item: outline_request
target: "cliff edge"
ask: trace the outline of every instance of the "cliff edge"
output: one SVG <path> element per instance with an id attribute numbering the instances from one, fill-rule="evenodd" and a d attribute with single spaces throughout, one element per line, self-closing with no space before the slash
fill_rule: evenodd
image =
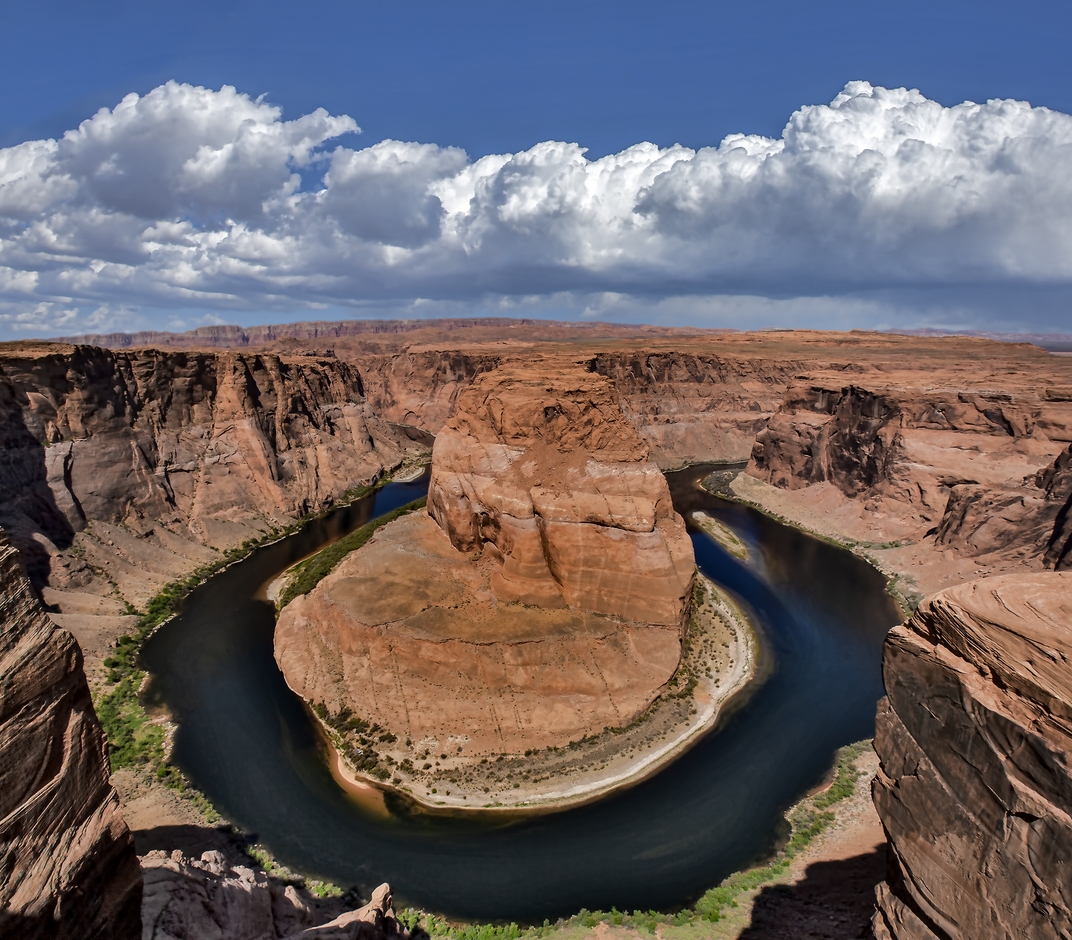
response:
<path id="1" fill-rule="evenodd" d="M 949 588 L 927 599 L 909 622 L 891 631 L 884 650 L 883 665 L 887 696 L 879 705 L 875 745 L 882 764 L 873 786 L 874 799 L 890 843 L 888 880 L 878 888 L 874 930 L 878 940 L 981 940 L 1018 937 L 1057 938 L 1072 934 L 1072 573 L 1058 572 L 987 578 Z"/>
<path id="2" fill-rule="evenodd" d="M 133 940 L 141 935 L 142 878 L 131 834 L 120 814 L 118 797 L 111 786 L 103 734 L 92 707 L 80 651 L 73 637 L 50 621 L 33 594 L 14 546 L 0 533 L 0 937 Z"/>

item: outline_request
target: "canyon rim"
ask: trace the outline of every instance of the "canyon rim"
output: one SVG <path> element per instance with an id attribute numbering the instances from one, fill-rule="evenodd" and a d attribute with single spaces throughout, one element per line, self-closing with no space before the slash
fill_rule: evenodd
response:
<path id="1" fill-rule="evenodd" d="M 703 627 L 720 651 L 740 611 L 695 575 L 691 544 L 658 471 L 704 460 L 725 465 L 723 492 L 863 554 L 887 574 L 903 604 L 989 576 L 1013 606 L 1032 578 L 1052 578 L 1051 629 L 1067 630 L 1072 427 L 1072 361 L 1033 347 L 976 339 L 821 333 L 733 334 L 494 321 L 274 330 L 237 344 L 233 330 L 152 339 L 160 348 L 33 342 L 0 347 L 1 521 L 30 576 L 26 586 L 82 647 L 86 680 L 98 699 L 111 692 L 117 644 L 161 590 L 280 535 L 296 518 L 341 504 L 389 473 L 432 460 L 429 503 L 383 527 L 279 617 L 277 655 L 288 682 L 322 713 L 341 751 L 364 736 L 384 756 L 403 742 L 423 801 L 507 802 L 540 775 L 526 750 L 563 758 L 562 773 L 605 772 L 611 754 L 596 750 L 566 767 L 570 743 L 609 736 L 679 689 L 686 631 Z M 989 603 L 944 592 L 921 606 L 913 627 L 890 638 L 886 668 L 890 704 L 879 715 L 879 810 L 899 866 L 880 890 L 877 928 L 895 936 L 965 936 L 941 866 L 918 851 L 919 840 L 966 838 L 977 822 L 951 814 L 923 822 L 907 795 L 904 755 L 919 747 L 936 788 L 963 781 L 965 770 L 947 766 L 943 732 L 920 726 L 905 697 L 925 666 L 968 690 L 960 699 L 975 717 L 997 667 L 976 652 L 994 647 Z M 147 817 L 188 826 L 193 810 L 136 765 L 113 774 L 119 810 L 144 846 Z M 142 868 L 159 883 L 257 886 L 207 845 L 167 862 L 143 851 Z M 1030 690 L 994 709 L 1063 759 L 1059 682 L 1044 701 Z M 1039 824 L 1033 856 L 1054 859 L 1039 884 L 1059 883 L 1066 834 Z M 974 624 L 960 647 L 934 624 L 954 607 Z M 73 665 L 65 634 L 32 621 L 49 649 Z M 298 898 L 283 919 L 315 927 L 310 898 Z M 986 849 L 1013 873 L 1004 841 Z M 1029 627 L 1001 622 L 1002 635 L 1029 637 Z M 131 897 L 127 874 L 116 876 L 116 897 Z M 1055 912 L 1069 906 L 1047 888 L 1040 889 Z M 1047 813 L 1059 817 L 1063 804 L 1047 790 Z M 1013 836 L 1022 805 L 1006 801 Z M 399 692 L 383 685 L 389 674 L 406 677 Z M 99 806 L 117 806 L 99 780 Z M 107 830 L 123 845 L 119 815 Z M 1003 661 L 1022 665 L 1031 658 L 1013 651 Z M 523 656 L 503 637 L 525 637 Z M 966 720 L 953 708 L 944 726 Z"/>

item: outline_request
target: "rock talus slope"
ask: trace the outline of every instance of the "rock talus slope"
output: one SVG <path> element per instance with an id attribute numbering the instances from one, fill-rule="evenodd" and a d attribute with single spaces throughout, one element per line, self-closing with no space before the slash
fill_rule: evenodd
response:
<path id="1" fill-rule="evenodd" d="M 102 940 L 133 940 L 140 935 L 141 874 L 131 835 L 121 816 L 118 799 L 111 785 L 102 731 L 93 711 L 80 651 L 71 635 L 52 624 L 34 596 L 11 543 L 0 534 L 0 937 L 23 940 L 92 938 Z"/>
<path id="2" fill-rule="evenodd" d="M 879 705 L 875 744 L 881 763 L 872 793 L 890 844 L 888 880 L 879 887 L 874 929 L 878 940 L 994 940 L 1064 938 L 1072 936 L 1072 572 L 1056 572 L 985 578 L 944 590 L 925 601 L 908 623 L 891 631 L 884 650 L 883 667 L 887 696 Z"/>
<path id="3" fill-rule="evenodd" d="M 683 625 L 695 565 L 691 545 L 682 520 L 673 510 L 666 481 L 650 458 L 648 447 L 622 411 L 612 385 L 599 375 L 572 369 L 549 375 L 546 366 L 506 366 L 481 376 L 459 395 L 455 415 L 436 438 L 429 491 L 429 511 L 459 551 L 487 550 L 501 558 L 503 567 L 492 576 L 492 589 L 498 599 L 548 607 L 568 606 L 650 623 Z"/>

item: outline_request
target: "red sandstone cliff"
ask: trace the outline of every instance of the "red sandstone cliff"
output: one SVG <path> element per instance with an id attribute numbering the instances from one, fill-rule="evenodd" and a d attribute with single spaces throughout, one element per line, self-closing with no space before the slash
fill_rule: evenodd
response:
<path id="1" fill-rule="evenodd" d="M 925 601 L 908 623 L 891 631 L 884 650 L 883 669 L 888 698 L 879 705 L 875 744 L 882 765 L 873 787 L 874 799 L 891 845 L 888 881 L 879 887 L 875 932 L 879 940 L 1004 940 L 1011 938 L 1059 938 L 1072 934 L 1072 573 L 1040 573 L 983 579 L 948 589 Z"/>
<path id="2" fill-rule="evenodd" d="M 118 797 L 111 787 L 102 731 L 94 713 L 78 647 L 71 635 L 55 626 L 40 607 L 21 568 L 15 548 L 0 533 L 0 937 L 22 940 L 134 940 L 140 936 L 142 880 L 132 838 L 120 814 Z"/>
<path id="3" fill-rule="evenodd" d="M 503 561 L 491 582 L 497 598 L 548 607 L 568 606 L 652 623 L 683 624 L 695 566 L 691 545 L 683 523 L 672 507 L 668 487 L 638 432 L 624 416 L 611 384 L 595 373 L 539 365 L 508 365 L 479 377 L 459 395 L 454 416 L 436 438 L 429 492 L 429 511 L 460 551 L 484 550 L 485 545 Z"/>
<path id="4" fill-rule="evenodd" d="M 805 360 L 786 357 L 691 353 L 683 351 L 641 351 L 633 353 L 601 353 L 592 358 L 587 367 L 613 381 L 624 411 L 649 446 L 654 460 L 663 469 L 693 463 L 748 460 L 756 435 L 780 405 L 786 386 L 810 364 Z"/>
<path id="5" fill-rule="evenodd" d="M 1041 368 L 1035 377 L 1011 360 L 1007 376 L 988 375 L 984 367 L 960 390 L 939 383 L 958 376 L 949 366 L 928 376 L 916 371 L 881 378 L 860 376 L 855 384 L 845 385 L 841 376 L 814 376 L 789 388 L 778 411 L 756 438 L 748 473 L 781 488 L 798 490 L 828 482 L 877 519 L 891 519 L 900 531 L 915 539 L 935 537 L 937 544 L 971 557 L 999 554 L 1037 558 L 1040 564 L 1063 566 L 1067 557 L 1069 502 L 1072 492 L 1067 445 L 1072 439 L 1072 396 L 1045 384 L 1049 378 Z"/>
<path id="6" fill-rule="evenodd" d="M 0 467 L 0 520 L 25 554 L 33 578 L 43 583 L 58 548 L 66 548 L 87 523 L 160 523 L 182 537 L 215 546 L 231 545 L 276 523 L 322 507 L 401 460 L 407 440 L 366 408 L 359 376 L 354 367 L 331 358 L 287 357 L 265 354 L 159 352 L 155 350 L 113 352 L 91 347 L 7 344 L 0 348 L 0 440 L 5 458 Z"/>

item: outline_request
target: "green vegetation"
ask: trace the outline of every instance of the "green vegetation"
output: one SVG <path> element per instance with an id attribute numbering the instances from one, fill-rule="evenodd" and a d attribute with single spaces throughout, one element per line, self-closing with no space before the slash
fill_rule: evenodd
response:
<path id="1" fill-rule="evenodd" d="M 582 911 L 570 918 L 534 926 L 453 923 L 435 915 L 407 909 L 398 916 L 411 929 L 420 925 L 433 937 L 444 937 L 450 940 L 534 940 L 578 928 L 588 930 L 600 924 L 629 928 L 654 935 L 669 928 L 698 927 L 721 920 L 727 909 L 738 907 L 740 897 L 788 874 L 793 859 L 836 820 L 836 816 L 828 808 L 852 795 L 860 774 L 854 762 L 872 746 L 868 739 L 839 750 L 835 778 L 830 787 L 799 804 L 789 815 L 790 835 L 785 845 L 768 864 L 733 874 L 704 894 L 693 907 L 673 913 L 650 911 Z"/>
<path id="2" fill-rule="evenodd" d="M 95 690 L 94 705 L 107 739 L 109 763 L 112 771 L 129 768 L 141 771 L 179 793 L 196 807 L 211 824 L 220 818 L 206 798 L 189 785 L 179 770 L 166 761 L 166 731 L 164 726 L 150 717 L 140 702 L 140 694 L 147 677 L 138 662 L 142 646 L 151 633 L 178 610 L 180 604 L 194 588 L 232 563 L 247 556 L 256 548 L 296 532 L 311 518 L 306 517 L 282 528 L 273 526 L 260 537 L 252 538 L 223 552 L 217 560 L 199 567 L 187 576 L 167 584 L 148 602 L 144 611 L 139 611 L 126 601 L 126 614 L 139 617 L 133 633 L 118 637 L 112 654 L 102 662 L 107 671 L 103 684 Z M 354 487 L 326 512 L 367 495 L 391 479 L 386 477 L 372 485 Z M 369 525 L 376 526 L 397 515 L 390 515 Z"/>
<path id="3" fill-rule="evenodd" d="M 861 774 L 856 768 L 855 761 L 871 748 L 871 740 L 865 740 L 841 749 L 838 753 L 838 763 L 834 779 L 829 787 L 812 798 L 811 802 L 818 809 L 825 809 L 831 805 L 850 796 Z"/>
<path id="4" fill-rule="evenodd" d="M 244 845 L 243 850 L 249 859 L 261 868 L 272 879 L 278 882 L 303 887 L 319 898 L 340 897 L 345 893 L 342 888 L 332 883 L 303 877 L 278 862 L 267 848 L 261 845 Z"/>
<path id="5" fill-rule="evenodd" d="M 337 715 L 332 716 L 324 702 L 313 705 L 313 711 L 319 719 L 337 734 L 336 746 L 356 770 L 370 775 L 381 781 L 386 781 L 391 775 L 391 769 L 396 762 L 389 756 L 383 757 L 375 749 L 376 744 L 394 744 L 398 737 L 376 723 L 370 723 L 354 714 L 345 705 Z M 412 771 L 411 762 L 407 759 L 402 762 L 401 770 Z"/>
<path id="6" fill-rule="evenodd" d="M 296 567 L 278 601 L 280 609 L 295 598 L 308 593 L 349 553 L 363 546 L 378 528 L 404 515 L 424 507 L 427 499 L 421 498 L 369 522 L 321 551 Z"/>

